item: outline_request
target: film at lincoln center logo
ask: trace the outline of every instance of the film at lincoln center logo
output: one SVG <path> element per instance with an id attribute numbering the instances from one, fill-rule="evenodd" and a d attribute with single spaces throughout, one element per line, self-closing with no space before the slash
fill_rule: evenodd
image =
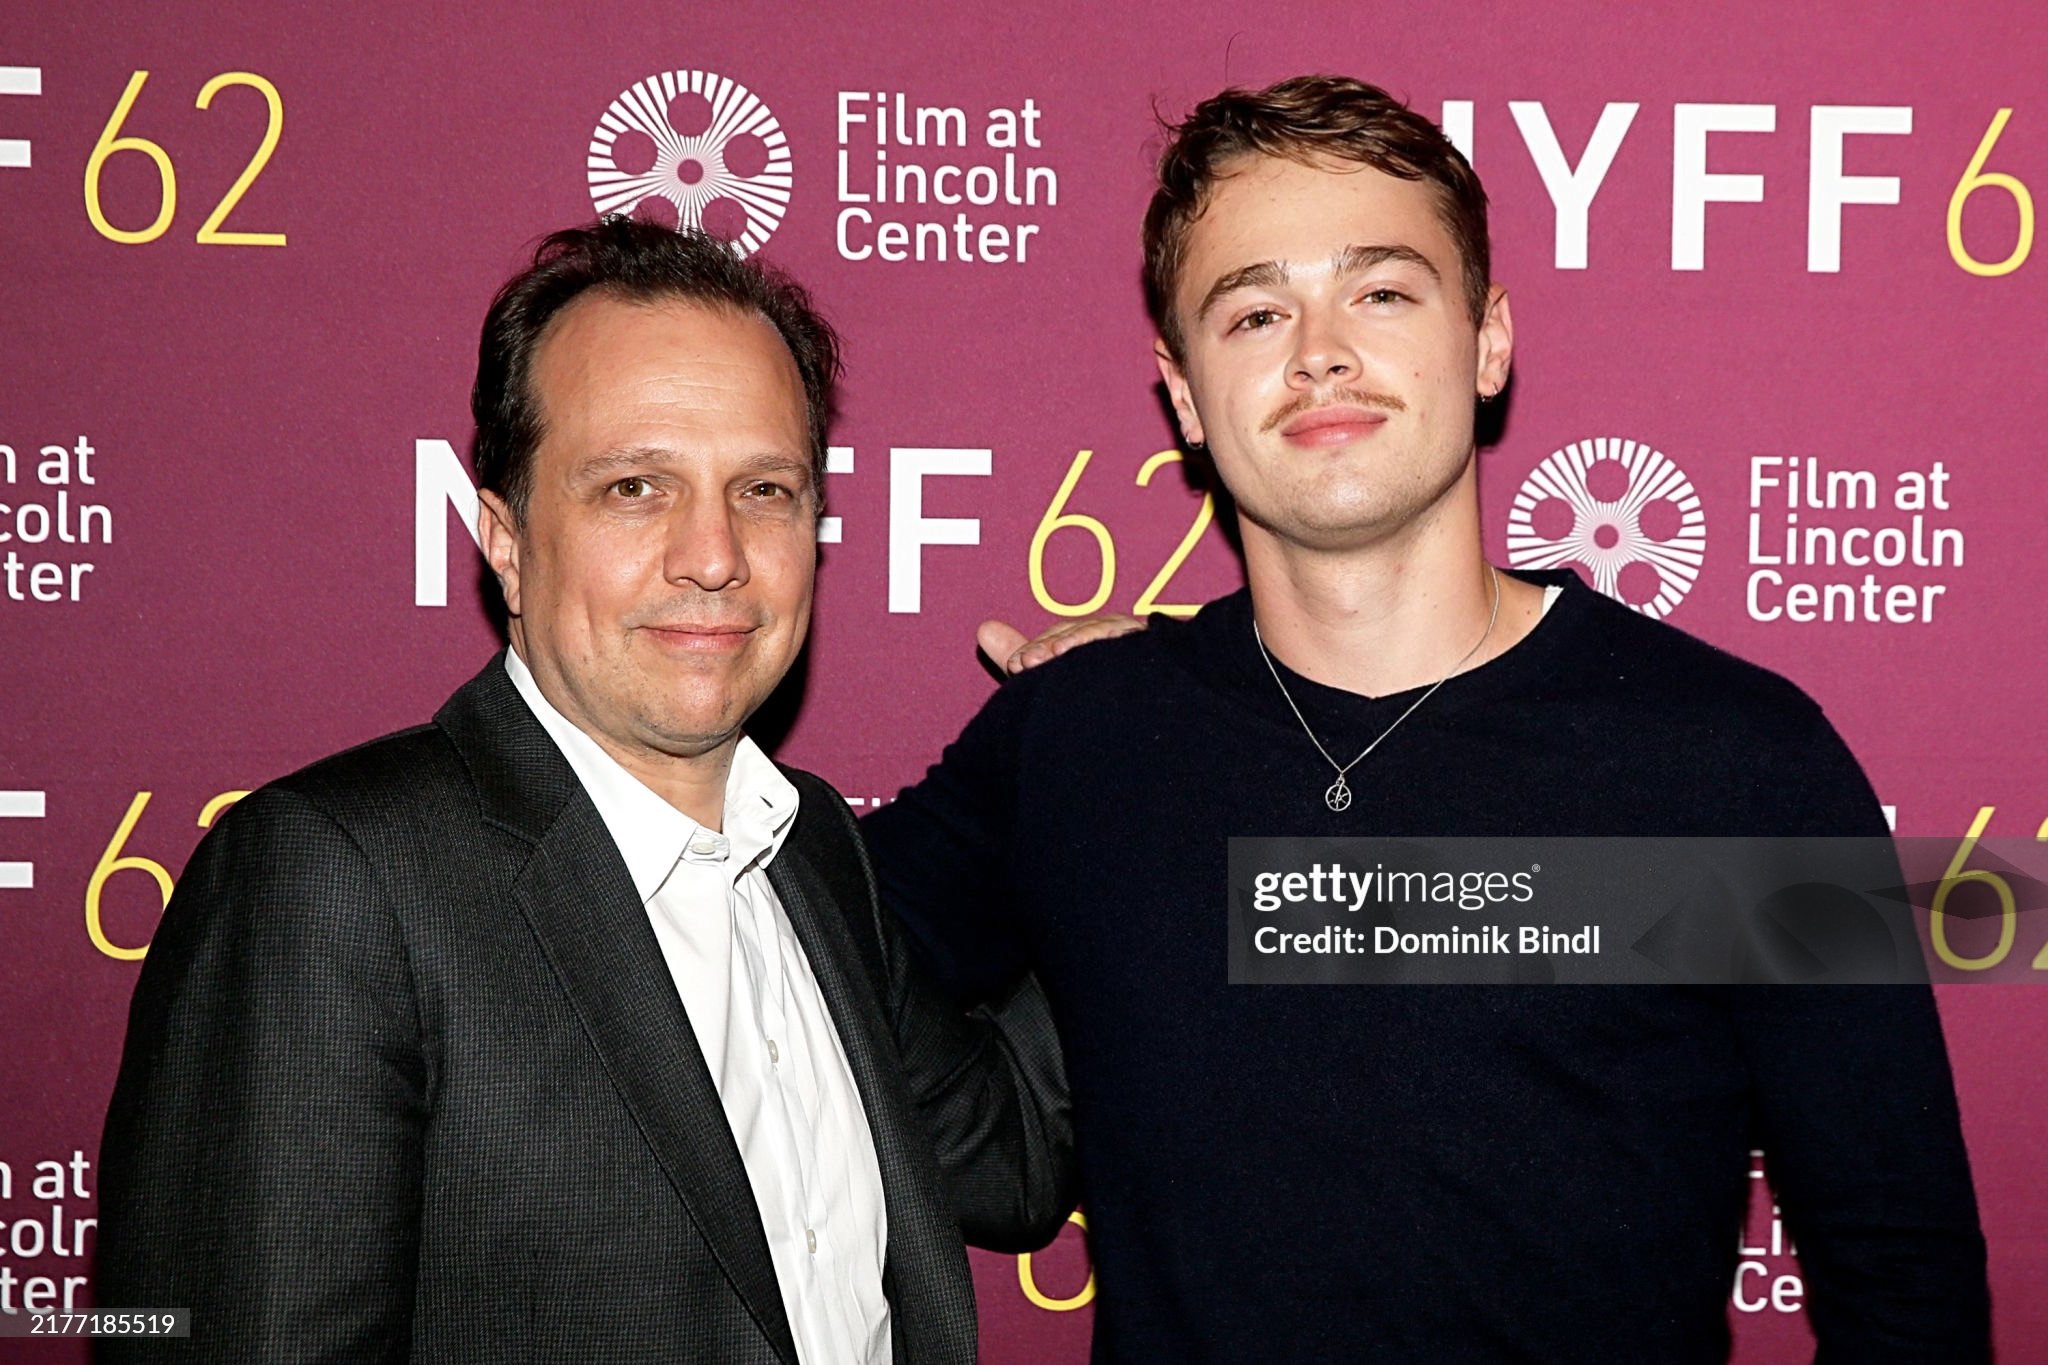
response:
<path id="1" fill-rule="evenodd" d="M 1668 616 L 1695 583 L 1705 552 L 1706 526 L 1701 500 L 1689 479 L 1668 456 L 1639 441 L 1602 437 L 1572 443 L 1552 453 L 1529 474 L 1514 498 L 1508 518 L 1507 547 L 1509 566 L 1534 570 L 1580 565 L 1598 590 L 1653 618 Z"/>
<path id="2" fill-rule="evenodd" d="M 791 194 L 791 159 L 786 137 L 768 107 L 746 87 L 710 71 L 678 70 L 647 77 L 619 95 L 599 119 L 588 148 L 587 173 L 597 214 L 627 213 L 668 226 L 700 228 L 729 242 L 742 257 L 760 249 L 781 221 Z"/>

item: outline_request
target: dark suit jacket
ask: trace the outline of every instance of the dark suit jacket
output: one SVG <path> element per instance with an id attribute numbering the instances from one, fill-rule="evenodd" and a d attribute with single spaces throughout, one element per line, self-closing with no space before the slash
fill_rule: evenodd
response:
<path id="1" fill-rule="evenodd" d="M 746 1172 L 647 916 L 607 829 L 566 762 L 495 660 L 425 725 L 332 757 L 247 797 L 198 848 L 167 910 L 139 981 L 101 1154 L 97 1297 L 102 1306 L 191 1307 L 191 1343 L 111 1347 L 105 1357 L 191 1353 L 219 1360 L 711 1361 L 795 1364 L 795 1350 Z M 983 1243 L 1022 1249 L 1051 1238 L 1072 1202 L 1064 1081 L 1041 999 L 1013 1000 L 1004 1017 L 965 1017 L 925 993 L 876 905 L 864 854 L 845 804 L 818 778 L 789 770 L 802 795 L 796 824 L 769 870 L 838 1029 L 873 1135 L 885 1191 L 888 1240 L 884 1279 L 899 1362 L 971 1362 L 976 1351 L 975 1305 L 959 1225 Z"/>

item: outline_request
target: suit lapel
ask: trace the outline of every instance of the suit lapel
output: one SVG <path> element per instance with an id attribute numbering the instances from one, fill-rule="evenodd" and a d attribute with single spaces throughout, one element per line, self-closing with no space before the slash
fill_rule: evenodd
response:
<path id="1" fill-rule="evenodd" d="M 865 973 L 850 972 L 847 967 L 860 959 L 837 899 L 794 833 L 768 867 L 770 881 L 781 901 L 818 984 L 843 1047 L 877 1147 L 897 1145 L 893 1140 L 909 1119 L 908 1098 L 881 1032 L 882 1007 Z"/>
<path id="2" fill-rule="evenodd" d="M 797 825 L 767 871 L 808 960 L 842 1044 L 867 1120 L 883 1182 L 888 1228 L 888 1258 L 884 1277 L 896 1326 L 894 1336 L 899 1355 L 907 1345 L 923 1342 L 920 1358 L 940 1359 L 948 1339 L 938 1301 L 952 1288 L 965 1297 L 965 1321 L 973 1321 L 971 1280 L 964 1251 L 950 1222 L 927 1137 L 916 1114 L 886 1027 L 884 1009 L 869 973 L 854 969 L 866 956 L 848 925 L 849 912 L 871 913 L 865 884 L 836 886 L 824 876 L 812 854 L 821 829 L 830 830 L 831 813 L 815 808 L 816 795 L 806 790 Z M 974 1358 L 970 1334 L 963 1359 Z"/>
<path id="3" fill-rule="evenodd" d="M 436 718 L 469 760 L 487 818 L 536 845 L 512 892 L 579 1017 L 608 1075 L 687 1209 L 700 1235 L 771 1344 L 788 1365 L 796 1365 L 796 1351 L 754 1196 L 723 1108 L 645 911 L 607 828 L 556 748 L 495 661 Z"/>

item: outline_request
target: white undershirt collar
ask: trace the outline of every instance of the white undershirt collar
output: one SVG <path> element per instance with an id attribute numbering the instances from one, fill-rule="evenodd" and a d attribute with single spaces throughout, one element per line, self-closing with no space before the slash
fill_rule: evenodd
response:
<path id="1" fill-rule="evenodd" d="M 561 751 L 610 832 L 643 904 L 654 897 L 682 857 L 725 863 L 728 874 L 735 879 L 754 866 L 765 868 L 777 853 L 795 818 L 800 797 L 795 787 L 747 735 L 735 745 L 725 791 L 724 832 L 711 831 L 674 807 L 630 772 L 550 703 L 516 649 L 506 650 L 505 667 L 517 691 Z"/>

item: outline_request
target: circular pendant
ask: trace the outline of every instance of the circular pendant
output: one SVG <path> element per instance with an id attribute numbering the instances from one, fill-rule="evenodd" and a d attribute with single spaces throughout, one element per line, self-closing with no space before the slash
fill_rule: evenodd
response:
<path id="1" fill-rule="evenodd" d="M 1352 797 L 1344 775 L 1340 774 L 1335 782 L 1326 790 L 1325 797 L 1326 804 L 1333 811 L 1344 811 L 1351 803 Z"/>

